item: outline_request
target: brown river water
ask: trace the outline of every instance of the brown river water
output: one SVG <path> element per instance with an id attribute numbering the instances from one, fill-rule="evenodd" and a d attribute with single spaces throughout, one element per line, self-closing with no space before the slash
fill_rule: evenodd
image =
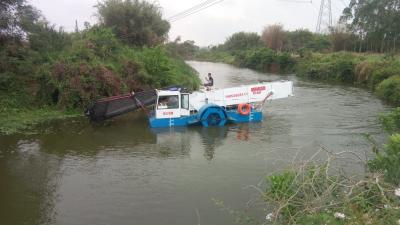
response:
<path id="1" fill-rule="evenodd" d="M 311 156 L 322 146 L 334 152 L 343 151 L 352 151 L 362 155 L 372 148 L 363 135 L 370 134 L 382 143 L 386 138 L 380 127 L 377 115 L 390 109 L 369 92 L 359 88 L 311 82 L 291 76 L 282 76 L 260 73 L 223 64 L 190 61 L 190 65 L 197 70 L 202 78 L 210 71 L 213 75 L 216 87 L 226 87 L 259 82 L 286 79 L 295 81 L 295 97 L 266 103 L 264 110 L 264 121 L 260 123 L 233 125 L 217 128 L 192 127 L 169 129 L 149 129 L 145 115 L 140 111 L 100 124 L 91 124 L 84 118 L 49 123 L 37 128 L 37 134 L 0 136 L 0 225 L 45 224 L 70 225 L 154 225 L 158 224 L 183 225 L 212 225 L 233 224 L 235 218 L 220 209 L 212 199 L 222 200 L 226 207 L 247 212 L 262 221 L 266 214 L 257 203 L 258 193 L 251 185 L 264 188 L 266 175 L 284 169 Z M 350 158 L 339 165 L 352 171 L 360 171 L 360 163 Z"/>

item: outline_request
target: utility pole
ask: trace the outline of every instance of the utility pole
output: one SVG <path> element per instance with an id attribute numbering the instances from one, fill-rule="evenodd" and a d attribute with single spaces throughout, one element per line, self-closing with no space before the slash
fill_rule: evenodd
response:
<path id="1" fill-rule="evenodd" d="M 332 5 L 331 0 L 321 0 L 320 10 L 319 13 L 316 30 L 316 33 L 323 33 L 328 31 L 332 26 Z"/>
<path id="2" fill-rule="evenodd" d="M 76 19 L 75 24 L 75 32 L 78 33 L 79 33 L 78 21 Z"/>

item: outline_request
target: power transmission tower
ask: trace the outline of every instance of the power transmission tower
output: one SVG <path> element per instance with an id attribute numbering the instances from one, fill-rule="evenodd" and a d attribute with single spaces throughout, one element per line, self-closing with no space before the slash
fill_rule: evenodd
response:
<path id="1" fill-rule="evenodd" d="M 318 18 L 316 32 L 319 33 L 323 33 L 329 31 L 329 28 L 332 27 L 332 5 L 331 0 L 321 0 L 321 4 Z"/>

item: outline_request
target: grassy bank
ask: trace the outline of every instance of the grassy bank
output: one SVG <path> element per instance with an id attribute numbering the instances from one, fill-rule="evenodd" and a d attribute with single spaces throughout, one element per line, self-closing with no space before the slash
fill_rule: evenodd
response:
<path id="1" fill-rule="evenodd" d="M 78 111 L 66 111 L 55 108 L 46 107 L 48 108 L 32 109 L 21 109 L 13 108 L 15 109 L 10 109 L 0 112 L 0 134 L 4 134 L 6 135 L 18 133 L 31 133 L 37 125 L 54 120 L 58 120 L 82 116 L 82 113 Z"/>
<path id="2" fill-rule="evenodd" d="M 114 95 L 178 84 L 184 85 L 191 89 L 197 89 L 200 83 L 197 73 L 182 60 L 171 57 L 163 46 L 136 48 L 124 44 L 116 38 L 111 29 L 95 26 L 81 32 L 67 35 L 68 41 L 63 42 L 62 47 L 57 50 L 46 51 L 42 49 L 38 50 L 19 44 L 5 46 L 0 51 L 0 97 L 1 116 L 0 123 L 0 133 L 9 134 L 22 131 L 43 121 L 70 117 L 78 114 L 83 115 L 84 108 L 97 99 Z"/>
<path id="3" fill-rule="evenodd" d="M 400 106 L 400 81 L 399 77 L 400 73 L 400 57 L 394 56 L 358 54 L 341 52 L 342 53 L 322 54 L 313 54 L 303 58 L 299 59 L 296 68 L 296 74 L 299 76 L 309 78 L 315 80 L 340 82 L 367 87 L 372 91 L 380 98 L 390 104 L 396 106 Z"/>

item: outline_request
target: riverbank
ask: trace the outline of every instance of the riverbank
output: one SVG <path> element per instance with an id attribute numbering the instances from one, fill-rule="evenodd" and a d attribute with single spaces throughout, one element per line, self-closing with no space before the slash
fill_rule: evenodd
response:
<path id="1" fill-rule="evenodd" d="M 280 53 L 264 47 L 247 50 L 239 51 L 238 50 L 229 52 L 229 51 L 214 50 L 206 51 L 200 51 L 195 55 L 195 59 L 199 61 L 219 62 L 224 63 L 230 64 L 235 66 L 247 68 L 256 70 L 261 72 L 284 73 L 293 73 L 296 59 L 287 53 Z"/>
<path id="2" fill-rule="evenodd" d="M 47 52 L 42 52 L 23 45 L 8 45 L 0 51 L 0 57 L 2 61 L 0 65 L 0 113 L 2 117 L 0 121 L 0 134 L 10 134 L 24 131 L 37 124 L 49 120 L 67 118 L 74 116 L 81 116 L 88 105 L 99 98 L 122 94 L 134 91 L 138 91 L 180 84 L 193 90 L 199 88 L 200 80 L 196 72 L 182 60 L 170 56 L 163 46 L 136 48 L 131 47 L 123 43 L 116 38 L 111 29 L 96 27 L 91 27 L 77 34 L 70 34 L 68 42 L 64 43 L 62 48 L 57 51 Z"/>
<path id="3" fill-rule="evenodd" d="M 47 107 L 48 108 L 32 109 L 11 109 L 0 112 L 0 134 L 4 135 L 8 135 L 18 133 L 35 133 L 34 128 L 38 125 L 43 123 L 52 121 L 78 117 L 82 116 L 82 113 L 78 111 L 66 111 L 55 108 Z"/>

